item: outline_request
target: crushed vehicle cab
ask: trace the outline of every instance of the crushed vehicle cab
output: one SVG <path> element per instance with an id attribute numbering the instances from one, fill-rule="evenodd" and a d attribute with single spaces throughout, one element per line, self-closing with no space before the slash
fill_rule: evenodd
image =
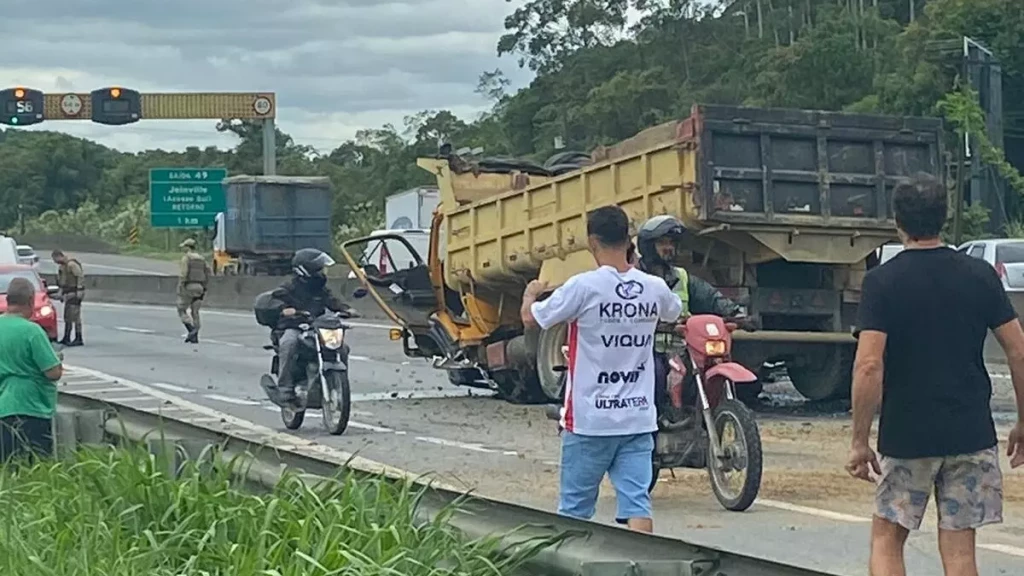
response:
<path id="1" fill-rule="evenodd" d="M 557 401 L 563 392 L 565 325 L 543 331 L 524 330 L 518 313 L 525 283 L 537 277 L 556 287 L 573 275 L 597 266 L 587 250 L 586 219 L 589 210 L 616 203 L 628 213 L 634 228 L 653 215 L 672 214 L 688 227 L 677 264 L 709 281 L 761 321 L 762 331 L 735 333 L 734 358 L 746 367 L 783 362 L 793 383 L 804 396 L 815 400 L 849 395 L 854 343 L 852 332 L 863 277 L 881 246 L 897 239 L 891 205 L 892 188 L 921 172 L 944 179 L 941 119 L 877 116 L 812 111 L 697 105 L 689 117 L 650 128 L 623 142 L 596 150 L 589 156 L 563 152 L 542 165 L 524 161 L 461 158 L 444 145 L 438 157 L 418 159 L 418 166 L 435 174 L 441 199 L 433 219 L 428 253 L 387 274 L 368 276 L 361 258 L 370 242 L 398 243 L 415 252 L 406 240 L 395 234 L 348 241 L 343 254 L 378 304 L 402 329 L 395 332 L 408 355 L 430 359 L 437 368 L 447 370 L 453 384 L 493 387 L 515 401 Z"/>

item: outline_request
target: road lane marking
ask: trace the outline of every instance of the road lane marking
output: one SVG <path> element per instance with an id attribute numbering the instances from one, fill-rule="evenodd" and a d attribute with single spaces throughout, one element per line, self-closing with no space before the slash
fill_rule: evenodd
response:
<path id="1" fill-rule="evenodd" d="M 120 331 L 133 333 L 144 334 L 155 334 L 154 330 L 134 328 L 133 327 L 115 326 L 114 329 Z"/>
<path id="2" fill-rule="evenodd" d="M 483 397 L 493 397 L 495 392 L 487 390 L 465 389 L 456 388 L 452 389 L 404 390 L 398 390 L 389 392 L 363 393 L 351 394 L 351 402 L 365 402 L 414 399 L 437 399 Z"/>
<path id="3" fill-rule="evenodd" d="M 184 387 L 174 385 L 166 383 L 151 383 L 148 385 L 167 390 L 172 392 L 185 393 L 194 393 L 198 392 L 195 389 Z"/>
<path id="4" fill-rule="evenodd" d="M 390 428 L 372 425 L 353 421 L 350 421 L 349 424 L 350 427 L 368 430 L 383 433 L 393 433 L 396 431 Z"/>
<path id="5" fill-rule="evenodd" d="M 821 509 L 810 507 L 774 500 L 758 498 L 755 503 L 768 507 L 815 516 L 828 519 L 852 523 L 869 523 L 873 521 L 868 518 Z"/>
<path id="6" fill-rule="evenodd" d="M 447 440 L 434 437 L 416 436 L 416 440 L 443 446 L 454 447 L 484 453 L 497 453 L 499 451 L 486 448 L 478 444 L 471 444 Z"/>
<path id="7" fill-rule="evenodd" d="M 152 396 L 128 396 L 124 397 L 102 398 L 100 400 L 108 402 L 125 403 L 133 402 L 150 401 L 148 402 L 157 401 L 161 400 Z"/>
<path id="8" fill-rule="evenodd" d="M 1002 544 L 985 544 L 979 543 L 976 547 L 992 551 L 1020 557 L 1024 557 L 1024 548 Z"/>
<path id="9" fill-rule="evenodd" d="M 247 347 L 243 344 L 213 339 L 206 338 L 202 338 L 199 343 L 208 343 L 227 346 L 232 347 L 242 348 Z"/>
<path id="10" fill-rule="evenodd" d="M 100 394 L 118 392 L 124 392 L 130 390 L 129 388 L 122 386 L 117 387 L 109 387 L 94 389 L 80 389 L 76 388 L 73 393 L 80 394 L 86 394 L 90 393 L 95 394 Z"/>
<path id="11" fill-rule="evenodd" d="M 143 384 L 86 368 L 66 366 L 69 372 L 75 372 L 121 383 L 128 387 L 201 415 L 188 418 L 175 418 L 188 423 L 220 423 L 252 433 L 260 434 L 268 445 L 320 454 L 345 461 L 351 458 L 364 466 L 383 468 L 410 479 L 423 477 L 422 475 L 371 460 L 303 438 L 269 428 L 185 399 Z M 851 523 L 870 523 L 872 519 L 832 511 L 778 501 L 758 499 L 756 503 L 781 510 Z M 1001 544 L 978 543 L 977 547 L 1008 555 L 1024 557 L 1024 548 Z M 416 437 L 420 441 L 441 445 L 450 445 L 479 452 L 492 453 L 496 452 L 481 446 L 453 442 L 431 437 Z M 546 465 L 558 466 L 558 462 L 544 461 Z M 404 431 L 396 431 L 395 435 L 405 435 Z M 75 389 L 74 393 L 86 392 Z"/>
<path id="12" fill-rule="evenodd" d="M 237 398 L 216 394 L 207 394 L 202 397 L 209 399 L 232 404 L 246 406 L 256 406 L 261 404 L 260 402 L 256 401 Z"/>

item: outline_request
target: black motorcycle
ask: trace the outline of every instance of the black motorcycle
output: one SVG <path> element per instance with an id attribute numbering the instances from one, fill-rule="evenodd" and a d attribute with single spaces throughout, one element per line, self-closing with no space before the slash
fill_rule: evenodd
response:
<path id="1" fill-rule="evenodd" d="M 295 384 L 295 399 L 283 400 L 275 378 L 279 377 L 280 357 L 276 338 L 263 349 L 274 351 L 270 374 L 263 374 L 260 384 L 270 400 L 280 407 L 282 420 L 287 428 L 293 430 L 298 429 L 303 423 L 306 410 L 322 410 L 323 424 L 331 435 L 341 435 L 349 423 L 351 407 L 351 396 L 347 360 L 343 355 L 346 332 L 352 328 L 341 321 L 346 315 L 333 312 L 328 312 L 308 322 L 304 322 L 298 327 L 301 332 L 298 357 L 292 377 Z"/>

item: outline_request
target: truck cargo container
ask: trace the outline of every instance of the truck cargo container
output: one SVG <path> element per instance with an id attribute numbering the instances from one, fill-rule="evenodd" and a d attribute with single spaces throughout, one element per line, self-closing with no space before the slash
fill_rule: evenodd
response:
<path id="1" fill-rule="evenodd" d="M 429 229 L 433 213 L 439 202 L 439 193 L 437 188 L 422 186 L 388 196 L 385 200 L 385 229 Z"/>
<path id="2" fill-rule="evenodd" d="M 564 174 L 548 173 L 528 166 L 490 171 L 452 154 L 418 160 L 419 167 L 436 174 L 442 202 L 431 227 L 431 246 L 422 266 L 365 282 L 375 300 L 399 324 L 406 354 L 429 358 L 460 384 L 495 387 L 510 399 L 556 401 L 563 392 L 565 325 L 542 331 L 524 330 L 518 315 L 523 287 L 537 277 L 556 287 L 574 274 L 596 267 L 587 249 L 586 220 L 589 210 L 615 203 L 629 214 L 633 231 L 649 217 L 668 213 L 681 219 L 688 229 L 677 264 L 710 281 L 760 319 L 763 330 L 736 333 L 732 357 L 752 368 L 783 361 L 796 388 L 809 399 L 825 399 L 849 394 L 854 343 L 852 332 L 863 276 L 880 246 L 897 239 L 891 205 L 893 187 L 922 172 L 943 179 L 943 127 L 940 119 L 862 115 L 829 112 L 700 105 L 687 118 L 652 127 L 623 142 L 593 151 L 591 164 Z"/>
<path id="3" fill-rule="evenodd" d="M 333 248 L 331 221 L 333 195 L 330 181 L 327 177 L 257 176 L 240 175 L 224 179 L 227 211 L 217 221 L 218 228 L 215 242 L 217 249 L 238 262 L 242 274 L 286 274 L 290 272 L 290 260 L 296 250 L 309 247 L 331 252 Z"/>

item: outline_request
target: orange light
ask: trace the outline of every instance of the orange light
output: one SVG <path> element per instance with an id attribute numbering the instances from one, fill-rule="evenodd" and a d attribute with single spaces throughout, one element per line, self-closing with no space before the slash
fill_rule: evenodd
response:
<path id="1" fill-rule="evenodd" d="M 112 88 L 110 91 L 111 96 L 114 98 L 119 98 L 121 92 L 119 88 Z"/>
<path id="2" fill-rule="evenodd" d="M 24 90 L 18 87 L 15 91 L 15 97 L 19 99 L 24 98 L 25 94 Z"/>

